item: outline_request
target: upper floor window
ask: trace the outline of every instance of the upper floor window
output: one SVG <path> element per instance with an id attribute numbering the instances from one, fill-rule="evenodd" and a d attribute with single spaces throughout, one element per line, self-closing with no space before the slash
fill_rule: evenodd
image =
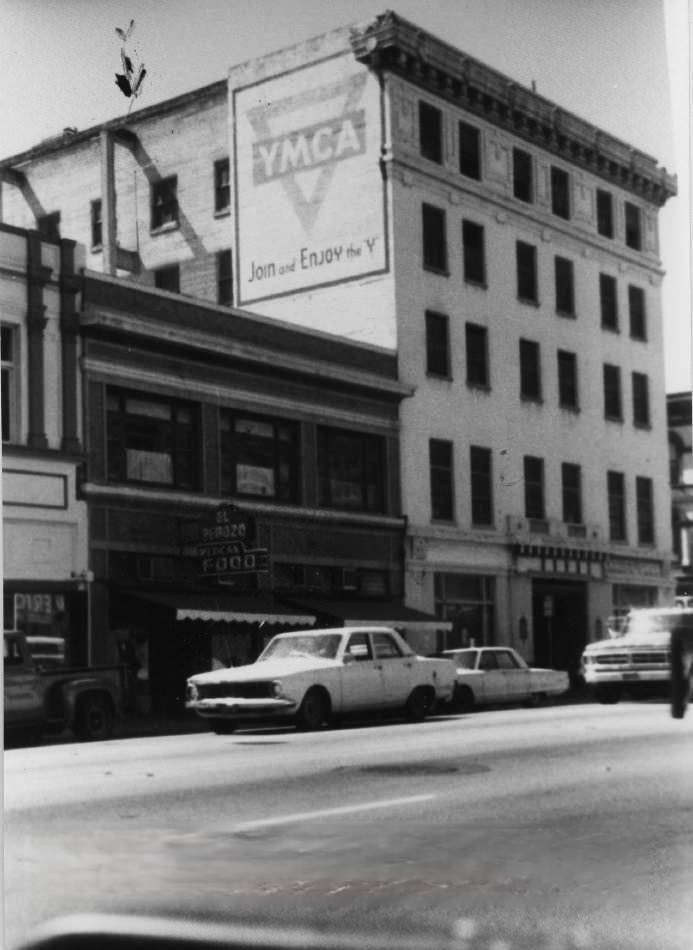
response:
<path id="1" fill-rule="evenodd" d="M 466 281 L 479 284 L 485 284 L 486 277 L 485 262 L 484 227 L 469 220 L 464 220 L 462 224 L 464 278 Z"/>
<path id="2" fill-rule="evenodd" d="M 154 279 L 155 287 L 159 289 L 175 293 L 180 293 L 180 266 L 177 264 L 154 269 Z"/>
<path id="3" fill-rule="evenodd" d="M 545 519 L 544 468 L 544 459 L 537 457 L 525 456 L 523 461 L 525 500 L 525 517 L 532 519 Z"/>
<path id="4" fill-rule="evenodd" d="M 59 211 L 47 214 L 37 217 L 37 228 L 41 236 L 46 239 L 52 241 L 56 241 L 60 240 L 60 225 L 61 215 Z"/>
<path id="5" fill-rule="evenodd" d="M 459 122 L 459 165 L 460 173 L 470 178 L 477 180 L 481 180 L 481 158 L 480 135 L 479 129 L 465 122 Z"/>
<path id="6" fill-rule="evenodd" d="M 492 454 L 490 449 L 477 446 L 470 446 L 471 503 L 472 524 L 477 525 L 492 525 L 494 520 L 493 515 L 492 472 Z"/>
<path id="7" fill-rule="evenodd" d="M 177 176 L 173 175 L 159 180 L 151 184 L 151 229 L 155 230 L 168 225 L 178 225 L 179 211 L 177 195 Z"/>
<path id="8" fill-rule="evenodd" d="M 424 203 L 422 207 L 423 243 L 423 268 L 443 273 L 447 273 L 448 260 L 447 255 L 446 226 L 446 216 L 444 210 Z"/>
<path id="9" fill-rule="evenodd" d="M 596 195 L 597 213 L 597 230 L 600 235 L 610 238 L 614 238 L 613 197 L 611 193 L 601 189 L 597 189 Z"/>
<path id="10" fill-rule="evenodd" d="M 230 249 L 217 252 L 216 258 L 217 300 L 219 304 L 230 306 L 233 302 L 233 276 L 232 253 Z"/>
<path id="11" fill-rule="evenodd" d="M 486 388 L 489 384 L 489 376 L 487 331 L 485 327 L 471 323 L 466 323 L 465 328 L 466 358 L 466 380 L 469 385 Z"/>
<path id="12" fill-rule="evenodd" d="M 90 209 L 91 241 L 91 245 L 92 249 L 100 248 L 102 244 L 102 203 L 101 199 L 96 199 L 91 202 Z"/>
<path id="13" fill-rule="evenodd" d="M 426 311 L 425 317 L 426 327 L 426 359 L 427 373 L 431 375 L 448 378 L 450 374 L 449 349 L 449 333 L 448 316 L 430 311 Z"/>
<path id="14" fill-rule="evenodd" d="M 551 206 L 553 214 L 565 219 L 569 219 L 571 215 L 570 206 L 570 177 L 568 173 L 559 167 L 551 166 Z"/>
<path id="15" fill-rule="evenodd" d="M 575 353 L 562 350 L 557 351 L 559 404 L 562 408 L 574 410 L 578 409 L 578 388 L 577 365 L 577 357 Z"/>
<path id="16" fill-rule="evenodd" d="M 3 442 L 16 440 L 17 406 L 17 383 L 18 379 L 16 343 L 17 337 L 17 329 L 8 325 L 1 325 L 0 330 L 1 386 L 0 400 L 2 438 Z"/>
<path id="17" fill-rule="evenodd" d="M 538 303 L 537 276 L 537 252 L 534 246 L 518 241 L 516 247 L 517 291 L 517 295 L 520 300 L 533 303 Z"/>
<path id="18" fill-rule="evenodd" d="M 574 267 L 572 261 L 556 255 L 555 260 L 555 281 L 556 309 L 559 314 L 574 316 L 575 312 Z"/>
<path id="19" fill-rule="evenodd" d="M 532 203 L 534 199 L 533 173 L 532 156 L 525 151 L 518 148 L 513 148 L 513 191 L 514 197 L 527 203 Z"/>
<path id="20" fill-rule="evenodd" d="M 646 340 L 647 334 L 645 300 L 645 294 L 643 289 L 629 284 L 628 291 L 630 334 L 631 338 L 639 340 Z"/>
<path id="21" fill-rule="evenodd" d="M 225 158 L 219 160 L 214 163 L 214 205 L 215 213 L 227 211 L 230 207 L 230 174 L 229 159 Z"/>
<path id="22" fill-rule="evenodd" d="M 107 395 L 107 472 L 110 481 L 130 481 L 190 489 L 198 487 L 198 464 L 199 450 L 197 408 L 191 404 L 143 394 L 132 394 L 116 389 L 109 389 Z"/>
<path id="23" fill-rule="evenodd" d="M 540 402 L 542 396 L 540 354 L 539 343 L 521 338 L 520 343 L 520 368 L 521 398 Z"/>
<path id="24" fill-rule="evenodd" d="M 629 202 L 625 202 L 625 235 L 626 245 L 631 248 L 637 250 L 642 250 L 641 212 L 639 207 Z"/>
<path id="25" fill-rule="evenodd" d="M 623 417 L 622 408 L 621 385 L 621 374 L 619 366 L 604 363 L 603 368 L 604 408 L 604 414 L 606 419 L 621 421 Z"/>
<path id="26" fill-rule="evenodd" d="M 563 521 L 568 524 L 583 524 L 581 480 L 581 468 L 578 464 L 562 463 L 561 469 L 562 473 L 562 497 Z"/>
<path id="27" fill-rule="evenodd" d="M 426 102 L 419 101 L 419 131 L 420 153 L 423 157 L 438 164 L 442 164 L 442 114 L 440 110 Z"/>
<path id="28" fill-rule="evenodd" d="M 384 512 L 385 508 L 385 450 L 384 439 L 378 436 L 332 428 L 320 427 L 318 431 L 318 496 L 320 506 L 359 511 Z"/>
<path id="29" fill-rule="evenodd" d="M 609 521 L 610 541 L 625 541 L 627 537 L 626 522 L 625 479 L 623 473 L 611 471 L 607 473 L 607 488 Z"/>
<path id="30" fill-rule="evenodd" d="M 599 278 L 600 301 L 601 317 L 601 324 L 603 328 L 616 331 L 618 330 L 618 318 L 617 285 L 616 279 L 610 275 L 600 273 Z"/>
<path id="31" fill-rule="evenodd" d="M 454 521 L 454 488 L 453 465 L 453 443 L 447 440 L 429 439 L 429 448 L 430 481 L 431 499 L 431 511 L 433 520 L 448 521 Z"/>
<path id="32" fill-rule="evenodd" d="M 655 541 L 654 518 L 653 487 L 652 479 L 645 477 L 636 477 L 636 497 L 638 544 L 643 545 L 652 545 Z"/>
<path id="33" fill-rule="evenodd" d="M 632 386 L 633 420 L 635 426 L 648 428 L 650 424 L 649 382 L 646 374 L 636 372 L 632 372 Z"/>
<path id="34" fill-rule="evenodd" d="M 234 494 L 268 498 L 289 502 L 298 501 L 299 480 L 298 473 L 298 427 L 295 423 L 269 418 L 245 415 L 222 410 L 220 417 L 221 487 L 224 495 Z"/>

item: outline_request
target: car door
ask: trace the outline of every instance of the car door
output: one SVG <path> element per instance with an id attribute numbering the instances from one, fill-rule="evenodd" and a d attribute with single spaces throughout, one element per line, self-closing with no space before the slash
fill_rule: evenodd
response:
<path id="1" fill-rule="evenodd" d="M 5 724 L 7 727 L 26 726 L 42 722 L 43 718 L 43 694 L 40 680 L 31 662 L 24 655 L 20 638 L 4 634 L 4 666 L 3 675 Z"/>
<path id="2" fill-rule="evenodd" d="M 342 689 L 342 709 L 346 712 L 372 708 L 381 705 L 385 690 L 382 666 L 375 658 L 369 633 L 363 632 L 355 632 L 350 635 L 345 646 L 341 671 Z"/>
<path id="3" fill-rule="evenodd" d="M 522 665 L 512 651 L 499 649 L 495 653 L 499 668 L 503 672 L 504 683 L 505 701 L 512 702 L 522 702 L 529 698 L 531 690 L 531 677 L 528 669 Z"/>
<path id="4" fill-rule="evenodd" d="M 404 654 L 394 637 L 386 632 L 377 632 L 373 631 L 372 637 L 376 662 L 380 663 L 384 680 L 383 705 L 390 707 L 398 707 L 403 705 L 409 696 L 414 684 L 415 671 L 414 667 L 415 659 L 411 654 Z"/>
<path id="5" fill-rule="evenodd" d="M 487 703 L 504 702 L 505 692 L 505 679 L 503 673 L 499 668 L 495 651 L 491 649 L 481 649 L 477 668 L 482 674 L 480 678 L 483 692 L 483 701 Z"/>

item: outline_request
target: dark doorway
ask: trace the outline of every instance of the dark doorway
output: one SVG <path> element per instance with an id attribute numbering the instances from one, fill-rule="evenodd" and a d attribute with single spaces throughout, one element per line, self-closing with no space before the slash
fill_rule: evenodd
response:
<path id="1" fill-rule="evenodd" d="M 543 581 L 533 581 L 533 594 L 534 662 L 537 666 L 565 670 L 570 674 L 571 682 L 575 682 L 579 673 L 581 655 L 587 640 L 587 585 L 579 582 Z"/>

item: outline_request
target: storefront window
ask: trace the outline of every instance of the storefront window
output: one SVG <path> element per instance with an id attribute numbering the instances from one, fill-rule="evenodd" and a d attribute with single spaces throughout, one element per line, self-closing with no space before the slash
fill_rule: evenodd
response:
<path id="1" fill-rule="evenodd" d="M 453 628 L 445 634 L 445 649 L 450 649 L 493 644 L 495 637 L 495 581 L 494 577 L 458 574 L 439 573 L 435 574 L 435 615 L 442 619 L 452 621 Z"/>
<path id="2" fill-rule="evenodd" d="M 220 419 L 222 492 L 227 495 L 231 494 L 248 495 L 293 502 L 298 500 L 298 428 L 295 423 L 258 417 L 238 416 L 223 411 Z"/>
<path id="3" fill-rule="evenodd" d="M 632 609 L 652 607 L 657 605 L 657 591 L 655 587 L 614 584 L 613 589 L 613 599 L 612 614 L 609 620 L 609 625 L 612 629 L 621 630 L 624 617 Z"/>
<path id="4" fill-rule="evenodd" d="M 319 502 L 321 506 L 352 510 L 384 512 L 384 440 L 380 437 L 334 429 L 320 428 L 318 432 L 318 462 Z"/>

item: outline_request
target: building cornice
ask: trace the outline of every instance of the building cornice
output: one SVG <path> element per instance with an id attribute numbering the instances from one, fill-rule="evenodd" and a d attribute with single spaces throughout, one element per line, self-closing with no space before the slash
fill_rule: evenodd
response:
<path id="1" fill-rule="evenodd" d="M 656 160 L 514 81 L 510 78 L 440 40 L 389 10 L 367 25 L 354 27 L 351 33 L 352 49 L 357 60 L 377 71 L 386 71 L 401 77 L 422 89 L 492 123 L 510 133 L 561 158 L 659 207 L 677 193 L 676 177 L 657 165 Z"/>

